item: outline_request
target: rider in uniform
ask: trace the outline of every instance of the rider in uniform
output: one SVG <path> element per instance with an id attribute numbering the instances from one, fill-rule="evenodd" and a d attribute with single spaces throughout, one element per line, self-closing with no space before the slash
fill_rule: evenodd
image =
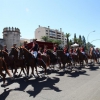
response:
<path id="1" fill-rule="evenodd" d="M 57 52 L 58 48 L 56 43 L 53 48 L 53 54 L 57 56 Z"/>
<path id="2" fill-rule="evenodd" d="M 8 53 L 7 45 L 4 45 L 3 48 L 4 51 Z"/>
<path id="3" fill-rule="evenodd" d="M 36 42 L 37 39 L 33 39 L 33 44 L 31 49 L 30 50 L 30 51 L 32 54 L 32 56 L 33 54 L 36 59 L 36 64 L 37 62 L 37 58 L 39 47 L 37 43 Z M 31 52 L 31 51 L 32 51 L 33 52 Z"/>
<path id="4" fill-rule="evenodd" d="M 17 49 L 16 45 L 18 44 L 14 43 L 12 47 L 13 48 Z"/>
<path id="5" fill-rule="evenodd" d="M 69 56 L 69 51 L 67 45 L 64 47 L 64 54 L 67 56 Z"/>
<path id="6" fill-rule="evenodd" d="M 47 46 L 45 45 L 44 44 L 43 55 L 47 55 Z"/>
<path id="7" fill-rule="evenodd" d="M 73 61 L 71 55 L 70 57 L 69 51 L 67 45 L 65 45 L 64 50 L 64 54 L 68 57 L 69 57 L 70 60 Z"/>
<path id="8" fill-rule="evenodd" d="M 81 51 L 85 56 L 85 50 L 83 46 L 82 46 L 80 50 L 81 50 Z"/>

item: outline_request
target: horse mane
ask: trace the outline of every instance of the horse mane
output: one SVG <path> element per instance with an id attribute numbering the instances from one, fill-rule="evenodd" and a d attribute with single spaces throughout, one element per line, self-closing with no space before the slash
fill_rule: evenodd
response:
<path id="1" fill-rule="evenodd" d="M 18 52 L 17 48 L 11 47 L 11 49 L 14 49 Z"/>
<path id="2" fill-rule="evenodd" d="M 6 51 L 2 50 L 4 53 L 8 55 L 8 53 Z"/>
<path id="3" fill-rule="evenodd" d="M 26 48 L 22 48 L 25 50 L 29 53 L 30 53 Z"/>

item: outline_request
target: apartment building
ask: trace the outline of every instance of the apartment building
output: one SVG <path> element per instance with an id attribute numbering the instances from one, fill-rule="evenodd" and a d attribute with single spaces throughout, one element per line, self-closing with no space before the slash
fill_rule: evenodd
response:
<path id="1" fill-rule="evenodd" d="M 62 42 L 61 46 L 62 45 L 63 47 L 66 43 L 66 39 L 64 35 L 64 32 L 62 32 L 62 28 L 59 29 L 61 30 L 54 29 L 50 29 L 49 25 L 48 27 L 43 27 L 39 25 L 39 26 L 35 31 L 35 38 L 39 41 L 43 41 L 42 38 L 44 36 L 46 36 L 50 39 L 54 39 L 63 41 Z"/>

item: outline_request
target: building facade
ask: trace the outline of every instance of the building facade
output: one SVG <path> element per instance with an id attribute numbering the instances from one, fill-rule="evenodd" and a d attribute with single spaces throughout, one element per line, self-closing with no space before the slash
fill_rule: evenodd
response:
<path id="1" fill-rule="evenodd" d="M 35 38 L 39 41 L 43 41 L 42 38 L 43 36 L 47 36 L 50 40 L 51 39 L 61 40 L 62 44 L 60 45 L 64 46 L 66 43 L 66 39 L 64 35 L 64 32 L 62 32 L 62 28 L 60 28 L 60 31 L 56 29 L 50 29 L 49 25 L 48 27 L 41 27 L 39 24 L 39 26 L 35 31 Z"/>
<path id="2" fill-rule="evenodd" d="M 12 27 L 6 27 L 5 29 L 4 27 L 2 34 L 3 32 L 3 36 L 4 44 L 5 46 L 6 44 L 9 51 L 13 45 L 13 44 L 17 44 L 17 46 L 20 46 L 20 30 L 17 28 L 12 28 L 14 27 L 10 28 Z"/>

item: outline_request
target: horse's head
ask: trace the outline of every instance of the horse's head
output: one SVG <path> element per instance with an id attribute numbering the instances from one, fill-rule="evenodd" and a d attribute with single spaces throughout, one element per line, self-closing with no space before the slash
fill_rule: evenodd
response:
<path id="1" fill-rule="evenodd" d="M 48 54 L 46 55 L 51 55 L 52 51 L 51 53 L 51 50 L 48 49 L 46 53 Z"/>
<path id="2" fill-rule="evenodd" d="M 0 52 L 0 57 L 3 57 L 3 54 L 1 49 Z"/>
<path id="3" fill-rule="evenodd" d="M 18 50 L 16 48 L 12 47 L 9 55 L 13 55 L 17 56 L 18 54 Z"/>
<path id="4" fill-rule="evenodd" d="M 20 54 L 18 55 L 23 56 L 27 56 L 31 54 L 26 48 L 22 47 L 19 48 Z"/>

